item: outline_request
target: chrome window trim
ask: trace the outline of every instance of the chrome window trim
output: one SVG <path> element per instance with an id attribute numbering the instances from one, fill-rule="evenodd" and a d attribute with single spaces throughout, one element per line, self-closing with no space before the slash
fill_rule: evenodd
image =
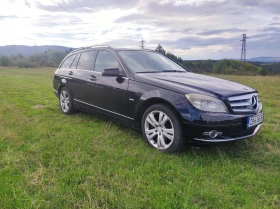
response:
<path id="1" fill-rule="evenodd" d="M 110 47 L 108 46 L 91 46 L 93 47 L 88 47 L 82 48 L 84 47 L 74 50 L 67 55 L 61 63 L 58 68 L 58 69 L 75 70 L 89 71 L 92 72 L 101 73 L 103 72 L 98 72 L 94 70 L 95 66 L 95 64 L 98 54 L 99 51 L 109 51 L 113 53 L 113 54 L 116 58 L 120 64 L 125 74 L 126 75 L 122 78 L 128 78 L 128 73 L 127 73 L 125 68 L 121 61 L 116 55 L 114 50 L 110 49 Z M 82 53 L 87 49 L 94 49 L 92 50 L 88 50 L 91 51 L 96 50 L 97 52 L 93 65 L 93 70 L 85 70 L 77 68 L 70 68 L 73 62 L 71 64 L 69 68 L 61 68 L 62 65 L 67 58 L 76 54 L 77 55 L 78 53 Z M 103 47 L 105 48 L 103 49 L 99 49 Z"/>
<path id="2" fill-rule="evenodd" d="M 261 128 L 262 124 L 259 124 L 255 129 L 253 133 L 253 134 L 248 135 L 239 137 L 232 138 L 222 139 L 206 139 L 194 138 L 194 140 L 204 142 L 214 143 L 221 142 L 227 142 L 243 139 L 251 137 L 255 135 L 256 135 L 260 128 Z"/>
<path id="3" fill-rule="evenodd" d="M 135 120 L 134 119 L 129 117 L 115 112 L 102 108 L 88 103 L 75 99 L 73 100 L 76 101 L 90 106 L 103 110 L 117 115 L 127 118 L 131 120 Z"/>
<path id="4" fill-rule="evenodd" d="M 62 75 L 56 74 L 59 78 L 69 79 L 69 80 L 73 79 L 73 78 Z M 89 80 L 79 78 L 79 80 L 81 80 L 85 81 L 90 82 Z M 98 74 L 102 74 L 102 72 L 90 71 L 91 72 L 98 73 Z M 129 80 L 129 78 L 127 77 L 120 77 L 126 80 Z M 82 70 L 84 71 L 88 71 L 90 70 Z M 79 69 L 74 69 L 77 70 L 81 70 Z M 95 82 L 96 84 L 96 81 Z"/>
<path id="5" fill-rule="evenodd" d="M 62 78 L 67 79 L 71 80 L 73 78 L 62 75 L 57 75 L 60 79 L 64 79 Z"/>

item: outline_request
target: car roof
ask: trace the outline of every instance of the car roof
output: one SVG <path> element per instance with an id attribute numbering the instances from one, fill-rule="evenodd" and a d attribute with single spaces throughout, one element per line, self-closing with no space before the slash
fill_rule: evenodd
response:
<path id="1" fill-rule="evenodd" d="M 97 45 L 95 46 L 88 46 L 75 49 L 72 51 L 70 52 L 72 53 L 85 50 L 88 49 L 97 49 L 99 48 L 104 49 L 108 48 L 106 49 L 112 49 L 118 51 L 152 51 L 154 50 L 144 49 L 126 48 L 114 48 L 109 46 L 103 45 Z"/>
<path id="2" fill-rule="evenodd" d="M 116 51 L 152 51 L 154 50 L 146 49 L 142 49 L 128 48 L 115 48 Z"/>

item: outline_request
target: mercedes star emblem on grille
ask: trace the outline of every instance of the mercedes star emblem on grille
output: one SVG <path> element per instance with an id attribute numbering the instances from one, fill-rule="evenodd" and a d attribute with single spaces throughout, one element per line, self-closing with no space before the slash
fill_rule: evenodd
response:
<path id="1" fill-rule="evenodd" d="M 253 95 L 252 98 L 252 105 L 253 107 L 257 104 L 258 100 L 257 102 L 258 99 L 256 95 Z"/>

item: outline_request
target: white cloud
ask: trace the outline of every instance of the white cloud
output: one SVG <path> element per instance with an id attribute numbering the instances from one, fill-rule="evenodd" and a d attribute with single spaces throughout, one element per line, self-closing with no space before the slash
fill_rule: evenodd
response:
<path id="1" fill-rule="evenodd" d="M 72 47 L 77 47 L 89 45 L 109 44 L 118 47 L 139 47 L 142 36 L 146 41 L 147 47 L 154 49 L 159 42 L 166 49 L 186 59 L 201 59 L 238 58 L 240 53 L 240 34 L 245 33 L 253 39 L 248 39 L 248 57 L 263 56 L 279 56 L 280 42 L 279 38 L 280 32 L 279 0 L 256 1 L 252 0 L 178 0 L 137 0 L 133 1 L 123 0 L 101 0 L 97 1 L 79 0 L 53 0 L 73 14 L 68 13 L 50 0 L 2 0 L 0 10 L 0 45 L 10 45 L 14 44 L 27 45 L 60 45 Z M 81 9 L 80 4 L 86 7 Z"/>

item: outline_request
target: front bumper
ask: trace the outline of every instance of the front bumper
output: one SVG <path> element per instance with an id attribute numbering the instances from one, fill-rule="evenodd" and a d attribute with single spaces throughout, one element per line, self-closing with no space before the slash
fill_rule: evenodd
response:
<path id="1" fill-rule="evenodd" d="M 227 142 L 239 140 L 251 137 L 257 134 L 257 133 L 260 129 L 262 124 L 259 124 L 254 130 L 252 134 L 247 135 L 243 136 L 230 138 L 230 137 L 219 138 L 219 137 L 214 139 L 210 138 L 195 138 L 192 140 L 196 141 L 210 143 L 214 143 Z"/>
<path id="2" fill-rule="evenodd" d="M 221 115 L 206 113 L 199 118 L 202 120 L 194 122 L 183 121 L 183 128 L 187 137 L 189 141 L 193 142 L 202 143 L 217 143 L 234 141 L 243 139 L 251 137 L 257 134 L 261 127 L 262 123 L 256 125 L 249 128 L 247 128 L 247 118 L 254 115 L 235 115 L 227 114 Z M 214 131 L 219 134 L 211 138 L 207 133 L 211 133 L 209 132 Z"/>

